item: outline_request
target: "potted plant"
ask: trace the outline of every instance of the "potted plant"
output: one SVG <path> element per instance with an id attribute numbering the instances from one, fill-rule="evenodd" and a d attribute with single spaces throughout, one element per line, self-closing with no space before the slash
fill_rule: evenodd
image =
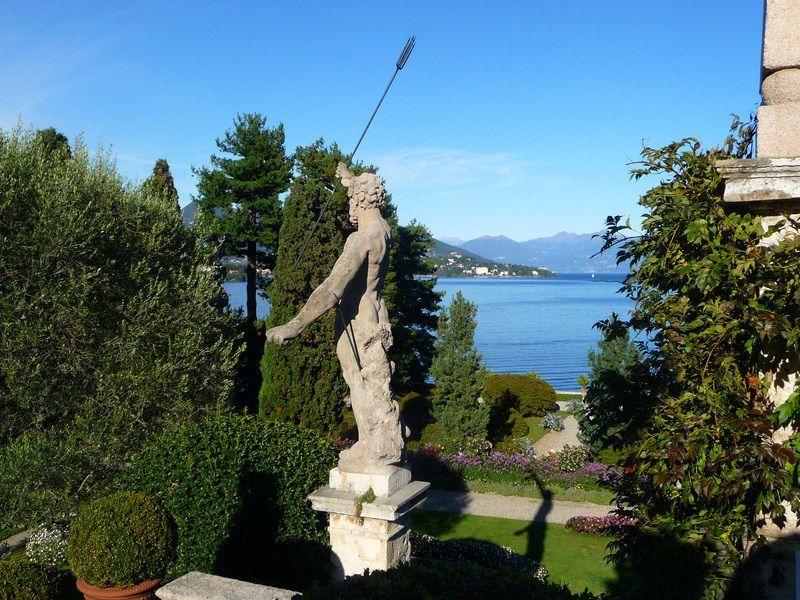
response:
<path id="1" fill-rule="evenodd" d="M 87 600 L 144 600 L 153 598 L 168 568 L 175 559 L 177 537 L 174 522 L 160 502 L 147 495 L 133 492 L 120 492 L 88 502 L 80 508 L 69 535 L 66 556 L 69 565 L 77 579 L 77 586 Z"/>

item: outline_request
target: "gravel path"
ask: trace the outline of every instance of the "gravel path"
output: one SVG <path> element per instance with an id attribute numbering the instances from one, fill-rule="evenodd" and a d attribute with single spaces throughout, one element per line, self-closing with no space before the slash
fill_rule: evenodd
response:
<path id="1" fill-rule="evenodd" d="M 576 445 L 580 443 L 577 436 L 579 430 L 578 423 L 574 415 L 569 415 L 564 418 L 564 430 L 557 432 L 548 432 L 541 438 L 534 443 L 533 448 L 538 455 L 544 455 L 551 451 L 559 451 L 566 445 Z"/>
<path id="2" fill-rule="evenodd" d="M 604 516 L 610 513 L 613 507 L 590 503 L 563 501 L 552 501 L 516 496 L 505 496 L 501 494 L 469 492 L 464 493 L 440 490 L 429 490 L 427 498 L 421 508 L 427 510 L 446 512 L 454 512 L 466 514 L 551 523 L 564 523 L 573 516 Z"/>

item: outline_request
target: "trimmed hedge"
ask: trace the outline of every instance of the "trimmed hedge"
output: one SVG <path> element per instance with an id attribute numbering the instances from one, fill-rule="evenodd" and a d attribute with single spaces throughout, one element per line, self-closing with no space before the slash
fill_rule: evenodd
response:
<path id="1" fill-rule="evenodd" d="M 387 571 L 372 572 L 366 575 L 349 577 L 345 581 L 314 588 L 303 595 L 304 600 L 408 600 L 417 598 L 457 600 L 484 600 L 488 598 L 512 600 L 595 600 L 596 596 L 587 591 L 575 595 L 564 585 L 542 582 L 532 573 L 509 567 L 487 568 L 469 562 L 454 564 L 439 561 L 431 562 L 413 561 Z"/>
<path id="2" fill-rule="evenodd" d="M 144 494 L 131 492 L 120 492 L 99 498 L 81 506 L 71 528 L 68 540 L 66 556 L 70 568 L 77 578 L 85 580 L 92 585 L 103 588 L 124 588 L 164 576 L 168 568 L 175 558 L 176 534 L 173 521 L 160 502 Z"/>
<path id="3" fill-rule="evenodd" d="M 289 424 L 275 422 L 256 417 L 222 412 L 209 417 L 198 425 L 166 431 L 140 454 L 123 474 L 121 485 L 124 489 L 140 490 L 161 497 L 177 523 L 179 535 L 178 559 L 167 575 L 170 579 L 194 570 L 292 589 L 303 589 L 314 579 L 323 575 L 327 566 L 326 536 L 324 526 L 306 498 L 311 491 L 327 483 L 329 469 L 336 465 L 337 453 L 332 443 L 317 433 Z"/>
<path id="4" fill-rule="evenodd" d="M 0 565 L 0 600 L 54 600 L 59 597 L 56 577 L 44 569 L 25 561 L 17 560 L 1 560 Z"/>
<path id="5" fill-rule="evenodd" d="M 557 410 L 557 396 L 553 387 L 533 372 L 526 375 L 512 374 L 492 374 L 487 377 L 484 383 L 483 394 L 484 399 L 492 406 L 503 406 L 509 409 L 517 410 L 523 417 L 542 416 L 551 411 Z"/>

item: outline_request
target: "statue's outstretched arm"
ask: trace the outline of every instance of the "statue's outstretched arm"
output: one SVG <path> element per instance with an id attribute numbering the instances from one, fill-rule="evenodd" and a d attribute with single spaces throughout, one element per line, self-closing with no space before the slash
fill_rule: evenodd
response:
<path id="1" fill-rule="evenodd" d="M 267 342 L 282 343 L 300 334 L 306 327 L 339 303 L 346 287 L 356 274 L 363 263 L 366 253 L 364 246 L 358 232 L 354 232 L 347 239 L 342 253 L 335 263 L 330 274 L 313 292 L 303 307 L 295 317 L 286 324 L 272 328 L 266 332 Z"/>

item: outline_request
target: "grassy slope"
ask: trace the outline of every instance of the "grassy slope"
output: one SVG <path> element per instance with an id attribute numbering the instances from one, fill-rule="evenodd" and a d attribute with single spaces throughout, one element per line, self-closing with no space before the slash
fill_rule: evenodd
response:
<path id="1" fill-rule="evenodd" d="M 611 538 L 585 536 L 568 530 L 563 525 L 532 523 L 524 521 L 468 515 L 423 511 L 415 511 L 413 525 L 415 530 L 447 540 L 469 538 L 483 540 L 509 547 L 519 553 L 540 561 L 549 572 L 552 581 L 565 583 L 574 591 L 581 591 L 586 588 L 595 593 L 601 593 L 606 590 L 606 583 L 615 578 L 614 569 L 604 561 L 606 551 L 605 547 Z"/>

